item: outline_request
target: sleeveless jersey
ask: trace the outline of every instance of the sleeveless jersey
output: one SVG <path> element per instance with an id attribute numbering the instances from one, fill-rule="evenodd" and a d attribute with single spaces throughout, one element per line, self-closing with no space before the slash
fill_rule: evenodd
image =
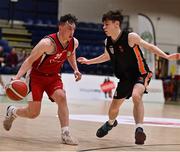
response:
<path id="1" fill-rule="evenodd" d="M 67 57 L 71 55 L 74 49 L 74 38 L 72 38 L 69 42 L 68 46 L 65 48 L 64 49 L 60 42 L 57 36 L 57 33 L 54 33 L 47 36 L 46 37 L 51 39 L 54 43 L 56 47 L 56 49 L 55 53 L 51 54 L 47 54 L 45 53 L 33 63 L 32 68 L 32 73 L 34 72 L 38 72 L 42 74 L 48 75 L 52 75 L 57 74 L 60 72 L 60 68 L 62 67 L 64 62 L 67 58 Z"/>
<path id="2" fill-rule="evenodd" d="M 133 46 L 135 47 L 130 47 L 128 43 L 128 32 L 123 31 L 121 34 L 121 35 L 114 43 L 111 38 L 112 37 L 107 37 L 105 46 L 109 55 L 110 55 L 111 60 L 113 68 L 114 73 L 117 78 L 124 80 L 130 80 L 135 79 L 140 76 L 148 74 L 148 72 L 150 72 L 149 68 L 143 56 L 143 54 L 138 45 Z"/>

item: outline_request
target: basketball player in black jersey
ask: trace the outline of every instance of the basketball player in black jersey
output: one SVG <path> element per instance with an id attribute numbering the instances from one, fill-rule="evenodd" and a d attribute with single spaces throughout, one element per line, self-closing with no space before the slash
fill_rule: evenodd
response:
<path id="1" fill-rule="evenodd" d="M 147 65 L 140 47 L 142 47 L 159 56 L 169 60 L 180 60 L 180 54 L 176 53 L 168 55 L 162 51 L 157 47 L 145 41 L 137 34 L 133 32 L 129 33 L 121 30 L 121 25 L 123 17 L 119 11 L 110 11 L 103 15 L 102 20 L 104 25 L 103 29 L 107 37 L 105 41 L 105 50 L 103 54 L 95 58 L 89 60 L 83 57 L 78 58 L 78 62 L 82 64 L 94 64 L 101 63 L 106 61 L 111 60 L 115 76 L 120 80 L 118 84 L 110 107 L 109 112 L 109 120 L 102 126 L 98 130 L 96 134 L 99 138 L 104 137 L 108 132 L 110 130 L 118 124 L 116 118 L 118 115 L 119 109 L 124 100 L 131 96 L 134 104 L 133 112 L 134 118 L 136 124 L 135 137 L 135 144 L 144 144 L 146 137 L 143 129 L 144 109 L 142 99 L 143 93 L 146 93 L 146 88 L 152 76 L 152 73 Z"/>

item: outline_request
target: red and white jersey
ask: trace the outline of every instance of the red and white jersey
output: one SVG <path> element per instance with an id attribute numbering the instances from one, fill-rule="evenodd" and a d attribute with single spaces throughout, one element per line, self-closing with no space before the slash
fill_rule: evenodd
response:
<path id="1" fill-rule="evenodd" d="M 54 43 L 56 45 L 56 49 L 55 53 L 51 54 L 44 54 L 33 63 L 32 68 L 32 73 L 35 72 L 39 72 L 43 74 L 47 74 L 52 75 L 57 74 L 59 73 L 61 68 L 63 65 L 63 64 L 67 58 L 67 57 L 71 55 L 74 49 L 74 38 L 72 38 L 69 42 L 69 43 L 66 48 L 63 47 L 58 38 L 57 33 L 54 33 L 47 36 L 46 37 L 50 38 Z"/>

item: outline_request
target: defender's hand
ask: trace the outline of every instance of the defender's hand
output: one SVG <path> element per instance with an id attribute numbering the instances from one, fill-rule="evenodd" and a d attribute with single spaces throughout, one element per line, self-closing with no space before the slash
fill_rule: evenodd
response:
<path id="1" fill-rule="evenodd" d="M 175 53 L 168 55 L 167 59 L 170 60 L 180 60 L 180 53 Z"/>
<path id="2" fill-rule="evenodd" d="M 74 71 L 75 80 L 77 81 L 81 80 L 82 74 L 78 71 Z"/>
<path id="3" fill-rule="evenodd" d="M 88 65 L 89 64 L 89 60 L 84 57 L 80 57 L 76 60 L 80 63 L 83 64 L 87 64 Z"/>

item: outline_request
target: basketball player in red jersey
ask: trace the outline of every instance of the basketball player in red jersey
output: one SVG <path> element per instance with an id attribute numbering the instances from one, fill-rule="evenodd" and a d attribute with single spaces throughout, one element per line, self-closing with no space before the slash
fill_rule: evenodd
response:
<path id="1" fill-rule="evenodd" d="M 8 107 L 5 119 L 3 123 L 4 127 L 7 131 L 11 129 L 12 123 L 16 117 L 36 118 L 40 114 L 41 106 L 41 102 L 43 95 L 44 90 L 52 101 L 57 103 L 58 107 L 58 114 L 61 127 L 61 133 L 62 143 L 72 145 L 77 145 L 78 143 L 77 139 L 73 138 L 70 133 L 69 128 L 69 113 L 67 104 L 65 91 L 63 89 L 63 83 L 59 74 L 60 70 L 62 67 L 65 60 L 69 62 L 74 71 L 75 80 L 78 81 L 81 79 L 81 74 L 78 69 L 76 59 L 75 51 L 78 46 L 78 40 L 75 38 L 73 36 L 76 26 L 77 21 L 76 17 L 70 14 L 68 14 L 61 17 L 59 23 L 59 32 L 55 33 L 49 35 L 40 40 L 40 41 L 33 49 L 29 57 L 25 60 L 14 79 L 19 79 L 26 73 L 26 77 L 29 83 L 29 88 L 30 88 L 28 96 L 28 106 L 23 108 L 19 108 L 12 106 Z"/>
<path id="2" fill-rule="evenodd" d="M 123 17 L 119 11 L 109 11 L 103 15 L 102 20 L 104 25 L 103 29 L 108 38 L 105 41 L 105 50 L 103 54 L 95 58 L 91 59 L 87 59 L 83 57 L 78 58 L 78 61 L 83 64 L 95 64 L 104 62 L 110 60 L 112 64 L 113 70 L 116 77 L 120 80 L 118 84 L 110 107 L 109 112 L 109 120 L 97 130 L 97 137 L 101 138 L 108 134 L 108 133 L 113 127 L 117 126 L 117 122 L 116 118 L 118 115 L 120 107 L 125 100 L 126 99 L 132 96 L 132 98 L 134 105 L 133 111 L 134 119 L 136 124 L 135 135 L 135 144 L 142 145 L 146 139 L 146 136 L 144 132 L 143 128 L 144 108 L 142 100 L 143 93 L 146 93 L 146 88 L 152 76 L 152 73 L 149 68 L 144 58 L 140 46 L 159 56 L 169 60 L 180 60 L 180 53 L 175 53 L 168 55 L 161 50 L 157 47 L 141 39 L 139 35 L 133 32 L 132 33 L 126 32 L 121 30 L 121 25 Z"/>

